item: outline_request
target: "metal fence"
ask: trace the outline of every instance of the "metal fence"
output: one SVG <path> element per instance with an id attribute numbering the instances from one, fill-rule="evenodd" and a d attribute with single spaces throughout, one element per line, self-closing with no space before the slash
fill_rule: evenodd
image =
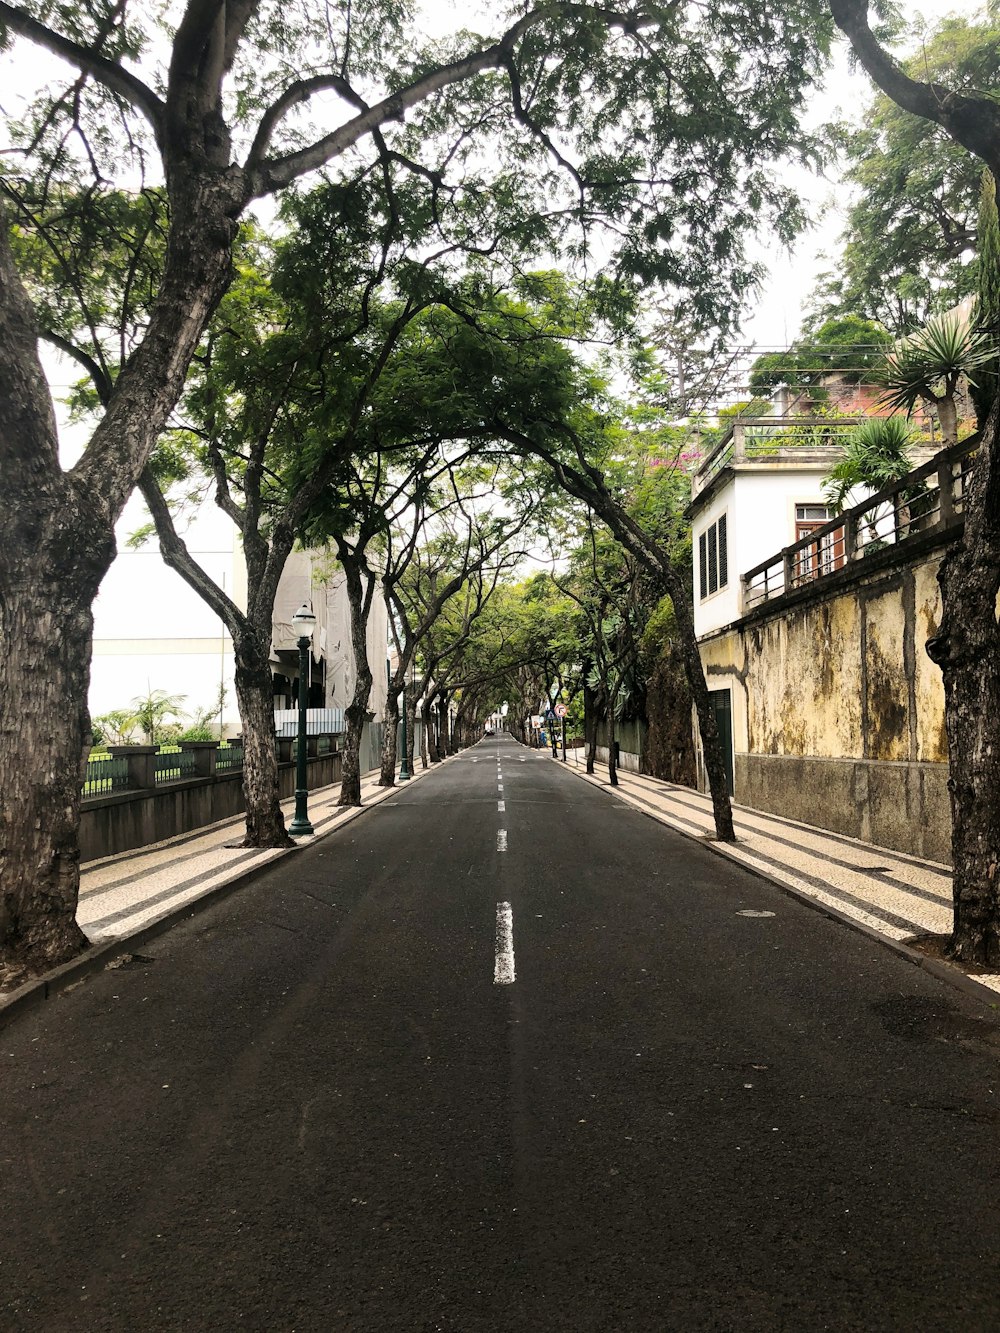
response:
<path id="1" fill-rule="evenodd" d="M 730 464 L 747 462 L 814 450 L 825 450 L 844 447 L 865 417 L 749 417 L 735 420 L 706 458 L 694 477 L 693 492 L 698 495 Z"/>
<path id="2" fill-rule="evenodd" d="M 155 782 L 160 783 L 196 777 L 196 754 L 191 751 L 184 751 L 178 746 L 161 746 L 154 759 Z"/>
<path id="3" fill-rule="evenodd" d="M 127 759 L 102 755 L 88 760 L 82 791 L 84 797 L 93 797 L 127 790 L 129 785 Z"/>
<path id="4" fill-rule="evenodd" d="M 325 733 L 340 734 L 346 731 L 346 725 L 344 709 L 335 708 L 310 708 L 306 710 L 306 727 L 307 735 L 314 736 Z M 298 729 L 298 709 L 281 709 L 274 712 L 276 735 L 283 738 L 296 737 Z"/>
<path id="5" fill-rule="evenodd" d="M 242 768 L 244 755 L 242 746 L 222 744 L 216 752 L 215 768 L 217 772 L 230 772 Z"/>
<path id="6" fill-rule="evenodd" d="M 891 548 L 914 538 L 951 527 L 962 515 L 967 477 L 975 451 L 975 441 L 965 441 L 883 489 L 742 575 L 744 614 L 777 597 L 832 574 L 880 550 Z"/>

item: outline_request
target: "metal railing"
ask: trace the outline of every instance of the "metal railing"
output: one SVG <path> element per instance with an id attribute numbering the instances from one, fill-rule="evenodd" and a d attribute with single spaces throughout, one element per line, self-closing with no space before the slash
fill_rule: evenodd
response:
<path id="1" fill-rule="evenodd" d="M 912 538 L 950 528 L 962 514 L 967 476 L 976 448 L 975 437 L 941 454 L 771 557 L 742 575 L 743 613 L 794 590 L 825 577 L 877 551 L 903 543 Z"/>
<path id="2" fill-rule="evenodd" d="M 124 791 L 129 787 L 128 761 L 124 758 L 104 755 L 88 759 L 82 793 L 84 798 Z"/>
<path id="3" fill-rule="evenodd" d="M 343 708 L 333 708 L 310 708 L 306 710 L 306 731 L 308 736 L 316 736 L 324 734 L 342 734 L 347 730 Z M 298 728 L 298 709 L 276 709 L 274 714 L 276 735 L 283 738 L 296 737 Z"/>
<path id="4" fill-rule="evenodd" d="M 192 752 L 184 751 L 178 746 L 161 746 L 154 760 L 155 783 L 159 783 L 196 777 L 196 756 Z"/>
<path id="5" fill-rule="evenodd" d="M 216 752 L 215 765 L 216 772 L 228 772 L 243 768 L 244 754 L 242 745 L 222 744 Z"/>
<path id="6" fill-rule="evenodd" d="M 811 450 L 842 449 L 865 417 L 750 417 L 735 420 L 695 474 L 692 493 L 697 497 L 728 465 L 805 453 Z"/>

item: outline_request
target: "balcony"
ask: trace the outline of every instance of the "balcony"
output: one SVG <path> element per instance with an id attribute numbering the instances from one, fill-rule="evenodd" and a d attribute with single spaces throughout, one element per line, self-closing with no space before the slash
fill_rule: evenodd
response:
<path id="1" fill-rule="evenodd" d="M 697 499 L 727 467 L 758 464 L 771 466 L 776 462 L 819 465 L 826 469 L 841 451 L 852 434 L 867 418 L 860 417 L 770 417 L 740 418 L 735 420 L 706 458 L 694 476 L 692 484 L 692 499 Z"/>

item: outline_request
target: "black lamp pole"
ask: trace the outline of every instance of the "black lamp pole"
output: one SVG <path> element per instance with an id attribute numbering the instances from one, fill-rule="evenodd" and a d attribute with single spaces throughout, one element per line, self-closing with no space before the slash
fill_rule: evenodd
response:
<path id="1" fill-rule="evenodd" d="M 308 658 L 315 618 L 308 605 L 303 604 L 292 619 L 293 626 L 300 631 L 297 643 L 299 654 L 298 700 L 298 724 L 297 731 L 295 809 L 293 819 L 288 831 L 291 836 L 296 837 L 311 835 L 315 832 L 308 816 L 307 760 L 307 694 Z"/>

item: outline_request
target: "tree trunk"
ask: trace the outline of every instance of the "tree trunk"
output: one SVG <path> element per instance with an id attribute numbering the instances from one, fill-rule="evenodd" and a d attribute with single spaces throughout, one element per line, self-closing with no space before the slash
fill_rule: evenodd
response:
<path id="1" fill-rule="evenodd" d="M 236 694 L 243 731 L 244 764 L 242 777 L 246 808 L 246 827 L 241 846 L 263 848 L 285 847 L 295 845 L 286 830 L 280 803 L 279 775 L 274 733 L 273 683 L 269 662 L 269 636 L 248 629 L 233 636 Z"/>
<path id="2" fill-rule="evenodd" d="M 595 694 L 592 688 L 584 683 L 584 716 L 586 767 L 586 773 L 591 775 L 595 773 L 596 751 L 596 735 Z"/>
<path id="3" fill-rule="evenodd" d="M 351 702 L 345 710 L 347 726 L 343 753 L 342 782 L 338 806 L 357 806 L 361 804 L 360 744 L 367 715 L 372 682 L 372 676 L 367 655 L 367 623 L 371 600 L 371 585 L 366 595 L 359 569 L 354 561 L 345 558 L 341 551 L 350 611 L 351 640 L 356 670 L 355 685 Z"/>
<path id="4" fill-rule="evenodd" d="M 422 769 L 426 771 L 429 766 L 430 747 L 430 731 L 431 725 L 430 700 L 426 697 L 422 700 L 421 719 L 421 735 L 420 750 Z"/>
<path id="5" fill-rule="evenodd" d="M 694 631 L 692 613 L 674 577 L 666 589 L 673 603 L 678 634 L 678 643 L 690 692 L 694 702 L 702 744 L 702 751 L 708 779 L 717 839 L 721 841 L 736 842 L 736 837 L 733 823 L 731 802 L 720 737 L 709 695 L 697 640 Z"/>
<path id="6" fill-rule="evenodd" d="M 397 749 L 397 735 L 400 713 L 398 698 L 398 691 L 400 687 L 393 678 L 389 683 L 388 694 L 383 716 L 384 727 L 382 741 L 379 787 L 391 787 L 395 785 Z"/>
<path id="7" fill-rule="evenodd" d="M 947 394 L 935 400 L 942 433 L 943 446 L 948 447 L 958 444 L 958 416 L 956 400 L 954 394 Z"/>
<path id="8" fill-rule="evenodd" d="M 429 696 L 425 706 L 425 715 L 428 720 L 428 730 L 427 747 L 430 764 L 440 763 L 440 713 L 437 704 L 438 693 L 435 689 L 433 694 Z"/>
<path id="9" fill-rule="evenodd" d="M 459 743 L 456 739 L 455 730 L 452 725 L 452 715 L 448 703 L 448 697 L 445 693 L 444 702 L 444 754 L 459 754 Z"/>
<path id="10" fill-rule="evenodd" d="M 407 693 L 406 703 L 407 717 L 407 753 L 408 767 L 411 777 L 415 772 L 414 760 L 416 749 L 417 702 L 415 691 L 412 687 Z"/>
<path id="11" fill-rule="evenodd" d="M 450 717 L 448 695 L 447 691 L 442 691 L 439 701 L 439 742 L 438 751 L 439 759 L 443 759 L 453 752 L 450 731 Z"/>
<path id="12" fill-rule="evenodd" d="M 275 533 L 270 551 L 256 531 L 242 532 L 251 604 L 244 615 L 195 560 L 176 531 L 169 508 L 154 477 L 147 470 L 140 481 L 140 489 L 155 522 L 164 563 L 177 573 L 225 623 L 233 640 L 237 700 L 244 737 L 243 785 L 247 825 L 242 845 L 250 847 L 283 847 L 294 845 L 286 831 L 280 805 L 279 771 L 274 741 L 273 685 L 269 660 L 274 597 L 280 575 L 292 545 L 291 533 L 279 538 Z"/>
<path id="13" fill-rule="evenodd" d="M 619 786 L 615 745 L 615 725 L 614 700 L 609 700 L 607 714 L 608 764 L 610 786 Z"/>
<path id="14" fill-rule="evenodd" d="M 1000 969 L 1000 675 L 1000 638 L 996 610 L 1000 578 L 1000 455 L 997 438 L 998 405 L 994 403 L 973 464 L 965 506 L 965 527 L 962 539 L 944 556 L 938 576 L 943 604 L 941 627 L 925 646 L 929 656 L 942 670 L 949 758 L 952 831 L 954 921 L 949 950 L 954 958 L 995 971 Z"/>
<path id="15" fill-rule="evenodd" d="M 0 990 L 16 985 L 32 974 L 60 964 L 88 946 L 76 920 L 80 865 L 78 837 L 84 750 L 91 740 L 87 699 L 92 651 L 93 622 L 90 605 L 115 552 L 112 532 L 96 522 L 70 524 L 65 513 L 46 515 L 39 495 L 32 515 L 28 495 L 16 499 L 8 492 L 3 500 L 11 521 L 2 523 L 4 538 L 0 561 L 4 589 L 16 588 L 16 596 L 0 595 L 0 770 L 4 774 L 0 815 Z"/>

